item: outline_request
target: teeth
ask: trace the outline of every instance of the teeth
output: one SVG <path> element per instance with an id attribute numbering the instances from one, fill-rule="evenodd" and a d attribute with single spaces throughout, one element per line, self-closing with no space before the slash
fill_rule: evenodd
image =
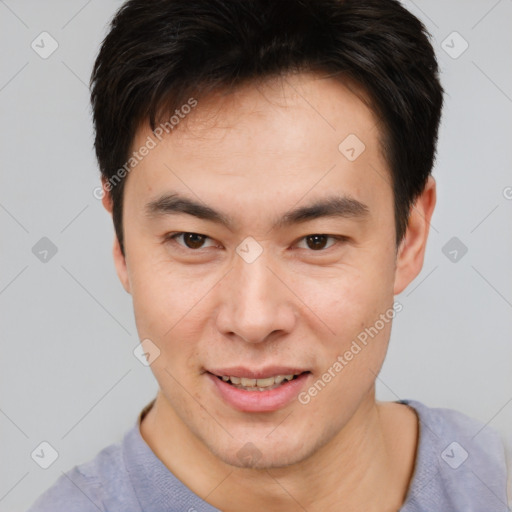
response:
<path id="1" fill-rule="evenodd" d="M 258 379 L 257 378 L 256 383 L 257 387 L 267 387 L 273 385 L 275 382 L 275 378 L 273 377 L 268 377 L 270 378 Z"/>
<path id="2" fill-rule="evenodd" d="M 291 374 L 287 375 L 277 375 L 277 376 L 260 379 L 248 378 L 243 377 L 225 376 L 221 377 L 224 382 L 230 382 L 234 385 L 241 388 L 249 388 L 252 390 L 260 390 L 260 391 L 276 387 L 284 381 L 289 381 L 299 374 Z"/>

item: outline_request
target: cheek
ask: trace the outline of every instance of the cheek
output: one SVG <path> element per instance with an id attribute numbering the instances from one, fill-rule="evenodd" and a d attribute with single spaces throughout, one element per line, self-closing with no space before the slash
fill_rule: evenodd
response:
<path id="1" fill-rule="evenodd" d="M 204 275 L 198 276 L 184 266 L 165 259 L 152 256 L 150 252 L 145 255 L 143 250 L 135 252 L 135 258 L 132 258 L 130 271 L 131 279 L 131 290 L 136 320 L 140 333 L 150 332 L 155 336 L 164 339 L 172 338 L 173 334 L 187 325 L 191 327 L 195 324 L 191 320 L 196 316 L 200 303 L 214 283 L 211 275 Z"/>
<path id="2" fill-rule="evenodd" d="M 215 302 L 216 288 L 225 272 L 197 267 L 192 268 L 170 261 L 164 257 L 152 255 L 140 248 L 137 260 L 132 260 L 132 296 L 137 330 L 141 339 L 150 338 L 160 350 L 160 357 L 152 363 L 151 368 L 162 389 L 177 401 L 182 399 L 179 392 L 180 386 L 176 384 L 175 378 L 192 393 L 197 390 L 198 383 L 197 378 L 212 346 L 211 340 L 215 338 L 213 307 Z"/>
<path id="3" fill-rule="evenodd" d="M 388 265 L 366 265 L 362 262 L 357 266 L 348 266 L 331 269 L 322 273 L 317 272 L 313 275 L 303 274 L 296 282 L 295 287 L 298 296 L 302 298 L 305 305 L 316 314 L 317 320 L 326 326 L 334 338 L 345 339 L 356 334 L 370 323 L 374 322 L 392 304 L 393 292 L 393 276 Z"/>
<path id="4" fill-rule="evenodd" d="M 312 412 L 311 417 L 321 423 L 323 418 L 328 423 L 332 420 L 333 416 L 337 418 L 337 424 L 341 425 L 351 417 L 357 407 L 374 386 L 376 377 L 379 373 L 386 355 L 391 329 L 392 321 L 396 313 L 393 309 L 393 302 L 375 300 L 374 295 L 370 294 L 366 297 L 369 302 L 344 301 L 328 320 L 334 328 L 336 335 L 317 339 L 322 348 L 317 351 L 321 356 L 318 372 L 311 384 L 299 397 L 299 402 Z M 364 299 L 364 294 L 358 297 Z"/>
<path id="5" fill-rule="evenodd" d="M 309 329 L 316 333 L 317 346 L 323 372 L 329 372 L 324 376 L 332 392 L 348 398 L 347 389 L 356 394 L 368 389 L 371 385 L 382 364 L 386 353 L 394 314 L 393 307 L 393 272 L 392 259 L 368 253 L 362 255 L 358 264 L 334 269 L 330 275 L 324 275 L 321 280 L 318 275 L 305 278 L 297 282 L 299 296 L 305 297 L 305 302 L 316 315 L 308 314 L 312 322 Z M 320 329 L 327 334 L 320 336 Z M 326 392 L 324 396 L 325 400 L 330 393 Z"/>

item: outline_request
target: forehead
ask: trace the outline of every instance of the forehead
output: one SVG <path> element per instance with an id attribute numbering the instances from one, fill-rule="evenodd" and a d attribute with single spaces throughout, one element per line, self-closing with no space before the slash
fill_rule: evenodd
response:
<path id="1" fill-rule="evenodd" d="M 335 188 L 344 193 L 366 202 L 379 190 L 389 186 L 387 167 L 380 150 L 378 120 L 362 99 L 361 93 L 333 78 L 322 78 L 313 74 L 298 74 L 272 79 L 258 85 L 248 85 L 228 94 L 219 93 L 197 100 L 197 106 L 181 117 L 177 126 L 159 141 L 147 126 L 142 126 L 137 133 L 131 150 L 136 151 L 151 137 L 157 143 L 129 175 L 127 186 L 137 193 L 153 199 L 167 189 L 180 190 L 186 194 L 222 202 L 230 192 L 230 203 L 244 209 L 254 206 L 261 208 L 261 200 L 276 208 L 281 201 L 296 202 L 309 193 L 312 198 Z"/>

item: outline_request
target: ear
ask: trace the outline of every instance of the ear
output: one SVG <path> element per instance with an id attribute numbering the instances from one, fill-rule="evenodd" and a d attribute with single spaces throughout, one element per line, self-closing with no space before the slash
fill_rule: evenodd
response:
<path id="1" fill-rule="evenodd" d="M 436 202 L 436 184 L 434 178 L 430 176 L 423 191 L 414 204 L 411 209 L 405 237 L 400 244 L 397 255 L 396 264 L 394 288 L 394 294 L 396 295 L 402 292 L 419 273 L 422 269 L 431 219 Z"/>
<path id="2" fill-rule="evenodd" d="M 126 291 L 130 294 L 130 284 L 126 261 L 126 259 L 122 252 L 117 235 L 114 237 L 113 250 L 113 258 L 119 280 Z M 110 184 L 102 177 L 103 196 L 102 199 L 102 203 L 106 210 L 112 215 L 113 207 L 113 202 L 110 191 Z"/>

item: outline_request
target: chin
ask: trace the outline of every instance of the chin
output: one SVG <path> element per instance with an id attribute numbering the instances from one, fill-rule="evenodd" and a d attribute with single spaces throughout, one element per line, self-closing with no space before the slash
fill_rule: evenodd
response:
<path id="1" fill-rule="evenodd" d="M 310 435 L 306 446 L 304 440 L 287 437 L 277 438 L 274 440 L 265 439 L 265 436 L 244 436 L 246 441 L 234 438 L 227 442 L 214 446 L 207 444 L 210 451 L 220 460 L 225 463 L 238 468 L 255 469 L 265 470 L 275 468 L 283 468 L 300 462 L 306 458 L 314 452 L 316 444 L 312 444 Z"/>

